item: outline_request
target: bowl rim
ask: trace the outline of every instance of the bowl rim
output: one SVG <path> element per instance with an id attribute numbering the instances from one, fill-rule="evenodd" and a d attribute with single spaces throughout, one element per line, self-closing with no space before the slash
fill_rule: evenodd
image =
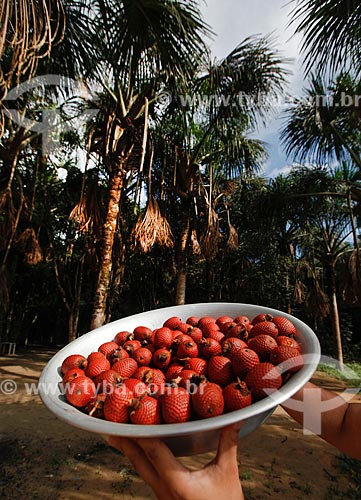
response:
<path id="1" fill-rule="evenodd" d="M 282 311 L 264 306 L 252 304 L 225 302 L 211 302 L 180 305 L 151 310 L 116 320 L 100 327 L 85 334 L 66 345 L 52 357 L 44 368 L 39 379 L 39 395 L 46 407 L 60 419 L 75 427 L 85 430 L 105 435 L 115 435 L 132 438 L 149 437 L 175 437 L 185 436 L 198 432 L 204 432 L 221 428 L 253 417 L 269 410 L 284 402 L 296 393 L 312 376 L 316 370 L 321 356 L 321 348 L 317 337 L 311 328 L 298 318 Z M 252 317 L 261 312 L 268 313 L 274 316 L 281 315 L 290 320 L 295 324 L 297 330 L 302 329 L 302 335 L 306 334 L 308 343 L 310 347 L 309 352 L 303 353 L 304 361 L 304 366 L 297 372 L 277 391 L 245 408 L 206 419 L 194 420 L 183 423 L 152 425 L 139 425 L 130 423 L 124 424 L 107 421 L 84 414 L 81 410 L 69 405 L 61 395 L 59 384 L 61 380 L 60 367 L 63 359 L 70 354 L 87 354 L 81 348 L 82 344 L 90 344 L 92 340 L 98 339 L 97 347 L 99 347 L 99 335 L 119 331 L 122 326 L 128 323 L 136 324 L 138 320 L 144 320 L 148 317 L 164 314 L 164 318 L 177 315 L 185 319 L 193 314 L 199 316 L 212 315 L 217 316 L 218 312 L 200 313 L 210 308 L 221 311 L 236 307 L 241 315 L 246 310 L 255 312 Z M 59 388 L 55 391 L 55 384 Z M 104 339 L 105 342 L 112 339 Z M 249 312 L 245 315 L 251 316 Z M 76 350 L 79 345 L 80 349 Z"/>

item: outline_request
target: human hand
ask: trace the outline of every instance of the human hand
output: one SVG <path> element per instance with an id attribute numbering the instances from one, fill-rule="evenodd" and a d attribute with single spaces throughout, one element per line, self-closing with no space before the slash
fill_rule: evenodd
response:
<path id="1" fill-rule="evenodd" d="M 108 440 L 109 444 L 123 453 L 132 463 L 137 472 L 152 489 L 159 500 L 204 500 L 226 498 L 230 500 L 244 500 L 241 483 L 240 483 L 237 458 L 238 433 L 240 428 L 239 424 L 224 428 L 221 433 L 217 453 L 214 459 L 202 469 L 193 471 L 182 465 L 176 458 L 167 446 L 160 439 L 144 438 L 135 440 L 111 435 Z"/>

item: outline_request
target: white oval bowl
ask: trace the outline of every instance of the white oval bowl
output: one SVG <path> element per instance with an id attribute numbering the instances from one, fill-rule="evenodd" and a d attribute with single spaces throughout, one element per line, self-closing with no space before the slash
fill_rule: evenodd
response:
<path id="1" fill-rule="evenodd" d="M 256 305 L 237 303 L 199 303 L 163 308 L 138 314 L 109 323 L 82 336 L 62 348 L 46 365 L 39 379 L 39 394 L 44 403 L 58 418 L 78 428 L 104 435 L 117 435 L 131 438 L 142 437 L 154 437 L 163 439 L 177 457 L 207 452 L 217 448 L 220 430 L 228 425 L 244 421 L 240 434 L 240 438 L 253 431 L 271 415 L 277 406 L 291 397 L 311 378 L 317 367 L 321 354 L 319 341 L 313 331 L 304 323 L 295 317 L 278 310 Z M 122 424 L 107 421 L 89 416 L 67 403 L 60 389 L 61 376 L 60 369 L 63 360 L 71 354 L 81 354 L 85 356 L 96 350 L 103 343 L 112 340 L 119 331 L 132 331 L 137 326 L 146 326 L 152 329 L 160 327 L 168 317 L 178 316 L 184 321 L 191 316 L 211 316 L 215 318 L 226 314 L 233 318 L 239 315 L 246 315 L 251 319 L 260 313 L 268 313 L 274 316 L 281 315 L 291 320 L 297 329 L 297 339 L 301 344 L 304 357 L 304 366 L 287 381 L 281 388 L 265 398 L 245 408 L 215 417 L 176 424 L 148 425 Z"/>

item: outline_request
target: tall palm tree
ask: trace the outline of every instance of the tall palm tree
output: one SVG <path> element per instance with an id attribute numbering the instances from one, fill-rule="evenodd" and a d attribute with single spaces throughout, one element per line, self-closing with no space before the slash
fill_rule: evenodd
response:
<path id="1" fill-rule="evenodd" d="M 303 42 L 301 49 L 305 54 L 306 70 L 313 68 L 326 74 L 327 71 L 334 72 L 341 69 L 351 68 L 355 75 L 359 75 L 361 71 L 361 3 L 357 0 L 293 0 L 294 6 L 291 19 L 291 25 L 296 25 L 296 33 L 303 33 Z"/>
<path id="2" fill-rule="evenodd" d="M 108 203 L 103 228 L 102 244 L 99 260 L 99 270 L 95 291 L 91 327 L 96 328 L 105 322 L 107 299 L 111 277 L 114 237 L 118 220 L 120 196 L 125 177 L 130 168 L 134 168 L 134 162 L 128 163 L 131 155 L 135 155 L 140 163 L 142 144 L 148 149 L 150 143 L 146 139 L 149 112 L 163 84 L 169 87 L 191 75 L 195 60 L 201 58 L 205 51 L 204 39 L 209 33 L 208 29 L 201 18 L 196 1 L 146 0 L 127 0 L 116 2 L 109 0 L 92 0 L 93 11 L 87 40 L 93 44 L 94 56 L 98 62 L 92 75 L 103 93 L 98 104 L 100 111 L 90 131 L 92 135 L 91 149 L 99 156 L 108 176 Z"/>
<path id="3" fill-rule="evenodd" d="M 186 95 L 173 102 L 169 109 L 170 132 L 168 138 L 173 145 L 172 163 L 175 167 L 174 193 L 179 197 L 181 216 L 177 251 L 177 271 L 176 304 L 185 303 L 188 252 L 192 228 L 194 198 L 197 198 L 201 184 L 202 173 L 207 175 L 212 184 L 214 170 L 222 171 L 224 177 L 249 176 L 259 169 L 267 154 L 264 146 L 259 140 L 249 138 L 249 133 L 256 130 L 258 122 L 265 119 L 268 111 L 267 102 L 280 91 L 284 82 L 286 72 L 282 67 L 283 62 L 268 37 L 262 38 L 253 37 L 244 40 L 223 60 L 214 62 L 209 61 L 206 71 L 203 66 L 185 88 Z M 212 256 L 217 245 L 212 235 L 217 239 L 217 216 L 211 201 L 213 194 L 210 189 L 204 202 L 207 206 L 206 226 L 202 239 L 205 253 L 209 253 L 205 247 L 212 248 Z"/>

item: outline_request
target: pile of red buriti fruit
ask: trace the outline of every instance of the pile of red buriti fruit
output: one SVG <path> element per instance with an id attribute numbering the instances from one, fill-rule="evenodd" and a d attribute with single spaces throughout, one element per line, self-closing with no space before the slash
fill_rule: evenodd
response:
<path id="1" fill-rule="evenodd" d="M 179 423 L 216 416 L 246 407 L 279 389 L 286 380 L 302 367 L 303 360 L 295 326 L 290 320 L 282 316 L 273 317 L 268 314 L 259 314 L 251 320 L 243 314 L 234 318 L 225 315 L 218 318 L 206 317 L 189 317 L 184 323 L 179 317 L 172 317 L 166 320 L 162 327 L 152 330 L 144 326 L 137 326 L 133 332 L 120 331 L 113 340 L 100 345 L 98 350 L 85 357 L 79 354 L 69 355 L 62 363 L 62 387 L 68 403 L 95 417 L 118 423 L 149 424 Z"/>

